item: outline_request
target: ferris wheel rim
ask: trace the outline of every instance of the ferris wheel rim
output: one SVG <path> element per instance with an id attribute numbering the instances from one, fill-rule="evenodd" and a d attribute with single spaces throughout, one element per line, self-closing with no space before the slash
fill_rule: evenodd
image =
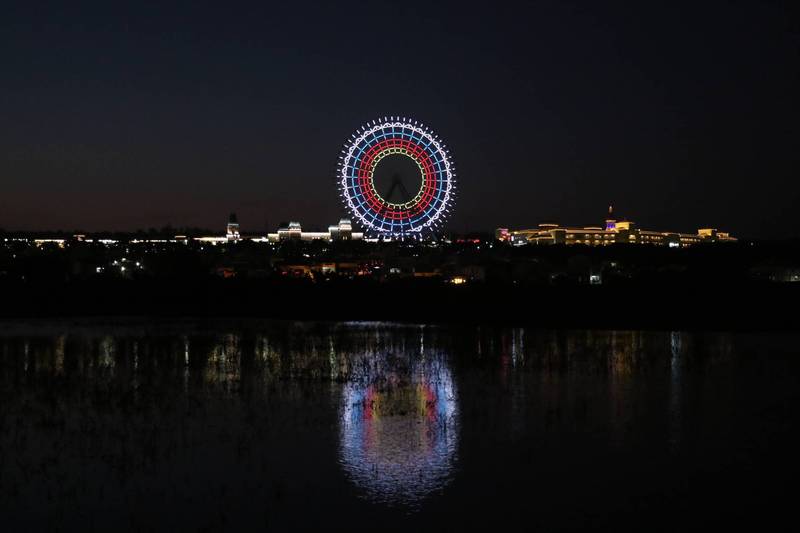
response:
<path id="1" fill-rule="evenodd" d="M 369 234 L 397 237 L 418 237 L 435 232 L 447 218 L 452 207 L 455 194 L 456 178 L 454 162 L 444 143 L 430 128 L 410 119 L 391 116 L 375 119 L 366 123 L 356 130 L 343 145 L 337 168 L 337 181 L 345 207 Z M 374 184 L 374 173 L 378 163 L 387 156 L 399 154 L 411 158 L 420 169 L 422 177 L 420 189 L 412 199 L 402 203 L 390 202 L 378 193 Z"/>

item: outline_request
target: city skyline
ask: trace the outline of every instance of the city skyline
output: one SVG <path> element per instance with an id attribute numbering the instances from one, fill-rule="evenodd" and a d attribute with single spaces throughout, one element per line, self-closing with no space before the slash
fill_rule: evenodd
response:
<path id="1" fill-rule="evenodd" d="M 312 18 L 303 6 L 252 6 L 221 14 L 212 4 L 196 3 L 190 12 L 179 7 L 146 8 L 96 3 L 68 7 L 48 2 L 37 7 L 16 6 L 0 22 L 0 41 L 4 55 L 4 82 L 0 88 L 0 111 L 7 126 L 0 131 L 0 227 L 13 230 L 129 230 L 166 225 L 216 227 L 221 213 L 236 211 L 248 227 L 265 227 L 297 218 L 310 227 L 322 227 L 346 215 L 336 197 L 335 164 L 342 140 L 367 119 L 395 115 L 420 117 L 446 139 L 458 164 L 459 198 L 446 229 L 458 232 L 527 226 L 548 218 L 590 224 L 598 205 L 616 204 L 645 227 L 668 227 L 678 221 L 682 232 L 717 224 L 744 238 L 800 236 L 800 222 L 793 215 L 800 193 L 796 179 L 800 83 L 797 73 L 798 34 L 795 14 L 787 4 L 731 5 L 727 3 L 581 6 L 569 3 L 501 6 L 489 11 L 442 3 L 418 11 L 375 3 L 314 6 Z M 391 53 L 381 44 L 389 34 L 417 44 L 413 51 L 429 61 Z M 359 39 L 342 38 L 341 27 L 359 27 Z"/>
<path id="2" fill-rule="evenodd" d="M 37 235 L 59 234 L 63 237 L 84 238 L 88 235 L 118 234 L 131 236 L 154 233 L 159 235 L 180 238 L 187 237 L 181 233 L 189 231 L 191 236 L 216 241 L 234 241 L 252 239 L 259 240 L 270 239 L 274 240 L 282 233 L 290 234 L 293 230 L 302 230 L 315 239 L 332 232 L 337 232 L 344 223 L 350 230 L 359 228 L 348 216 L 341 217 L 336 224 L 306 225 L 299 218 L 283 220 L 275 224 L 267 221 L 265 227 L 241 226 L 237 212 L 231 212 L 223 226 L 218 219 L 215 226 L 209 227 L 167 224 L 159 227 L 153 226 L 136 228 L 132 230 L 108 230 L 86 231 L 81 228 L 67 229 L 17 230 L 0 227 L 0 231 L 12 236 L 17 235 L 30 237 Z M 589 230 L 608 231 L 617 229 L 608 227 L 609 216 L 626 228 L 638 228 L 638 224 L 625 215 L 612 214 L 613 206 L 609 206 L 604 225 L 597 225 L 597 217 L 589 224 L 572 224 L 565 226 L 555 223 L 555 219 L 543 218 L 522 227 L 514 228 L 497 227 L 490 229 L 454 231 L 443 228 L 438 232 L 428 235 L 424 240 L 435 237 L 474 235 L 493 236 L 497 239 L 505 241 L 513 234 L 528 235 L 542 231 L 546 233 L 555 229 Z M 649 231 L 665 235 L 681 233 L 673 228 L 682 226 L 673 222 L 670 229 L 658 228 Z M 720 225 L 697 228 L 695 235 L 700 235 L 706 231 L 720 231 Z M 370 240 L 377 240 L 381 234 L 357 231 L 358 238 L 370 235 Z M 382 237 L 392 240 L 405 240 L 388 234 Z M 408 240 L 418 240 L 418 237 L 407 237 Z M 723 232 L 727 239 L 730 232 Z"/>

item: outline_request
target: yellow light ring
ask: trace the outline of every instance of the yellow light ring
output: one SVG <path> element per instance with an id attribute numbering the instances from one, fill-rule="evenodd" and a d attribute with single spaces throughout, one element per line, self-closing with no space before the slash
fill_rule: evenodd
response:
<path id="1" fill-rule="evenodd" d="M 387 206 L 392 208 L 401 209 L 409 209 L 418 203 L 421 199 L 427 183 L 427 176 L 420 161 L 415 155 L 404 148 L 400 147 L 391 147 L 382 151 L 374 158 L 369 171 L 369 181 L 373 194 Z M 417 193 L 412 200 L 401 204 L 389 202 L 379 193 L 375 187 L 374 172 L 379 162 L 386 157 L 399 154 L 404 155 L 412 159 L 418 166 L 422 178 L 420 187 Z"/>

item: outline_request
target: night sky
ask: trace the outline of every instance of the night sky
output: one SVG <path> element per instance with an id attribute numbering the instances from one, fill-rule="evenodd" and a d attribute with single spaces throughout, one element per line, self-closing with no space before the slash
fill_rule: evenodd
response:
<path id="1" fill-rule="evenodd" d="M 449 144 L 458 169 L 459 193 L 449 228 L 456 231 L 532 226 L 547 219 L 567 224 L 598 224 L 609 204 L 646 228 L 692 231 L 701 226 L 717 226 L 744 237 L 800 237 L 800 132 L 800 18 L 792 2 L 531 2 L 526 4 L 397 2 L 261 2 L 251 5 L 228 2 L 138 3 L 102 2 L 5 3 L 0 18 L 0 226 L 8 230 L 129 230 L 167 225 L 222 228 L 229 212 L 236 211 L 244 232 L 261 232 L 291 218 L 309 228 L 326 226 L 344 215 L 333 178 L 340 146 L 361 123 L 380 116 L 409 115 L 434 129 Z"/>

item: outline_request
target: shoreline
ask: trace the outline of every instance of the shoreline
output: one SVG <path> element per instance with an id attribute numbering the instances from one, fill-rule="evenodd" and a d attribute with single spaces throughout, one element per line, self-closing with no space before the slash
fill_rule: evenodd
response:
<path id="1" fill-rule="evenodd" d="M 87 319 L 91 320 L 140 319 L 238 320 L 261 319 L 295 321 L 356 322 L 388 322 L 423 325 L 510 326 L 564 329 L 709 330 L 729 331 L 778 330 L 794 331 L 800 329 L 800 322 L 793 310 L 800 299 L 800 284 L 751 283 L 735 287 L 699 285 L 538 286 L 520 286 L 492 284 L 454 286 L 428 280 L 392 283 L 350 281 L 316 284 L 281 280 L 129 281 L 77 282 L 57 284 L 8 284 L 1 286 L 0 322 L 45 319 Z"/>

